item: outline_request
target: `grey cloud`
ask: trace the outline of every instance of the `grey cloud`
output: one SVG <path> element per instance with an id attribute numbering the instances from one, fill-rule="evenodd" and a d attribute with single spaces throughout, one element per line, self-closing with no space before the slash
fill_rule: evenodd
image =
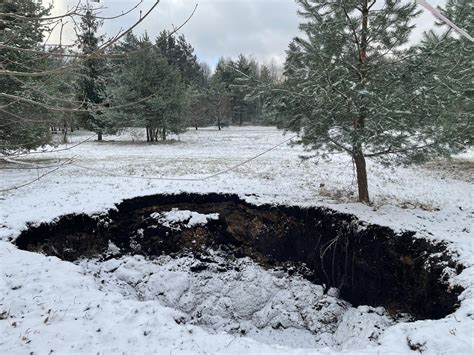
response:
<path id="1" fill-rule="evenodd" d="M 183 23 L 198 2 L 198 9 L 188 24 L 180 31 L 194 47 L 200 60 L 207 62 L 212 65 L 216 63 L 219 57 L 224 56 L 236 57 L 240 53 L 251 55 L 259 60 L 268 62 L 273 59 L 282 62 L 289 42 L 298 32 L 297 6 L 293 0 L 256 0 L 252 1 L 244 0 L 237 1 L 223 0 L 204 0 L 194 2 L 189 0 L 162 0 L 155 12 L 142 24 L 136 32 L 141 33 L 145 31 L 153 38 L 157 36 L 162 29 L 170 29 Z M 138 19 L 139 10 L 132 14 L 114 21 L 105 21 L 103 29 L 110 37 L 122 28 L 126 28 Z M 103 15 L 110 15 L 119 13 L 134 5 L 132 1 L 115 1 L 101 0 L 101 4 L 108 7 Z M 139 7 L 143 12 L 152 5 L 153 1 L 146 1 Z M 61 9 L 76 3 L 71 0 L 64 0 Z"/>
<path id="2" fill-rule="evenodd" d="M 162 29 L 170 29 L 183 23 L 192 11 L 197 1 L 198 10 L 188 24 L 181 31 L 194 47 L 200 60 L 214 65 L 221 56 L 235 57 L 240 53 L 254 56 L 257 60 L 269 62 L 272 58 L 282 63 L 285 56 L 285 51 L 290 40 L 298 34 L 298 26 L 300 19 L 297 14 L 297 6 L 294 0 L 185 0 L 162 0 L 157 9 L 138 29 L 137 34 L 146 31 L 153 38 L 157 36 Z M 139 18 L 139 10 L 131 14 L 114 21 L 106 21 L 103 29 L 110 37 L 122 28 L 126 28 Z M 109 8 L 103 12 L 108 15 L 119 13 L 129 8 L 135 4 L 134 0 L 128 1 L 101 0 L 101 4 Z M 433 24 L 433 16 L 425 12 L 417 21 L 418 31 L 412 36 L 417 41 L 421 36 L 421 29 L 426 30 Z M 146 0 L 139 8 L 145 12 L 154 2 L 150 0 Z M 56 3 L 69 4 L 74 4 L 74 0 L 56 0 Z M 430 0 L 434 6 L 444 2 L 443 0 Z"/>
<path id="3" fill-rule="evenodd" d="M 201 4 L 200 12 L 196 16 L 192 23 L 183 31 L 196 48 L 199 55 L 205 59 L 212 61 L 223 55 L 235 57 L 240 53 L 252 55 L 263 61 L 268 61 L 274 57 L 284 57 L 284 51 L 292 37 L 297 34 L 298 20 L 295 13 L 296 9 L 295 5 L 291 1 L 287 2 L 262 2 L 252 3 L 244 2 L 240 3 L 230 2 L 219 4 L 205 3 Z"/>

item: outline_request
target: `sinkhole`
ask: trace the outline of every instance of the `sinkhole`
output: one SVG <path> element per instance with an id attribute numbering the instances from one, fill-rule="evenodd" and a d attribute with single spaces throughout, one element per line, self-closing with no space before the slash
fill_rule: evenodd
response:
<path id="1" fill-rule="evenodd" d="M 295 206 L 253 205 L 235 195 L 223 194 L 183 194 L 173 195 L 153 195 L 125 200 L 106 213 L 95 215 L 76 214 L 63 216 L 52 222 L 29 226 L 14 242 L 21 249 L 42 253 L 76 263 L 96 278 L 104 290 L 117 290 L 142 300 L 157 300 L 182 312 L 174 319 L 178 324 L 187 323 L 201 325 L 211 331 L 223 331 L 251 336 L 266 342 L 294 346 L 350 346 L 347 342 L 376 341 L 384 329 L 399 321 L 443 318 L 456 310 L 462 288 L 449 286 L 449 278 L 460 273 L 463 267 L 452 259 L 445 244 L 426 240 L 409 231 L 398 233 L 389 228 L 363 222 L 352 215 L 321 207 L 302 208 Z"/>

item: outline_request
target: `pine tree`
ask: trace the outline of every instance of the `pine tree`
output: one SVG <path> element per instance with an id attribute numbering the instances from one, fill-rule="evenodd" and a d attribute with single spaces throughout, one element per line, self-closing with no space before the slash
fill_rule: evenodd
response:
<path id="1" fill-rule="evenodd" d="M 185 111 L 188 99 L 186 86 L 179 72 L 174 66 L 170 65 L 159 49 L 153 45 L 146 34 L 137 40 L 134 36 L 129 36 L 124 45 L 130 52 L 114 80 L 113 86 L 110 90 L 112 106 L 129 105 L 117 112 L 113 111 L 107 114 L 114 117 L 122 127 L 146 127 L 147 141 L 152 142 L 162 139 L 166 140 L 169 133 L 180 133 L 186 128 Z"/>
<path id="2" fill-rule="evenodd" d="M 221 58 L 218 63 L 212 80 L 222 83 L 222 86 L 230 93 L 230 104 L 232 115 L 232 122 L 241 126 L 245 122 L 256 122 L 262 117 L 262 112 L 259 99 L 251 96 L 253 90 L 243 84 L 243 79 L 250 77 L 254 78 L 258 78 L 259 74 L 259 65 L 254 59 L 248 58 L 241 53 L 236 60 Z"/>
<path id="3" fill-rule="evenodd" d="M 210 117 L 210 108 L 208 99 L 208 95 L 212 80 L 212 72 L 209 66 L 205 63 L 200 63 L 200 73 L 201 80 L 196 86 L 188 88 L 188 94 L 190 101 L 190 103 L 187 108 L 187 113 L 188 121 L 194 126 L 196 130 L 199 128 L 213 123 Z"/>
<path id="4" fill-rule="evenodd" d="M 76 126 L 76 116 L 75 109 L 83 103 L 77 100 L 77 88 L 75 84 L 76 74 L 73 70 L 67 70 L 58 74 L 45 77 L 40 81 L 36 81 L 28 87 L 29 91 L 35 93 L 40 94 L 36 101 L 41 102 L 52 108 L 58 108 L 58 110 L 45 110 L 46 119 L 53 132 L 62 131 L 62 142 L 67 144 L 67 138 L 68 130 L 73 131 Z M 55 46 L 49 48 L 45 53 L 41 63 L 44 70 L 53 70 L 60 67 L 64 67 L 68 65 L 67 57 L 63 56 L 69 53 L 65 47 Z"/>
<path id="5" fill-rule="evenodd" d="M 251 121 L 258 115 L 258 99 L 248 97 L 249 91 L 247 86 L 241 84 L 240 77 L 257 77 L 259 69 L 258 65 L 255 60 L 249 59 L 242 54 L 240 54 L 235 64 L 235 69 L 230 68 L 236 72 L 236 77 L 231 85 L 234 95 L 234 108 L 233 113 L 235 122 L 242 126 L 244 121 Z"/>
<path id="6" fill-rule="evenodd" d="M 209 114 L 220 131 L 224 126 L 228 126 L 232 113 L 231 97 L 229 91 L 226 89 L 225 84 L 217 80 L 212 80 L 210 85 L 207 91 L 207 102 Z"/>
<path id="7" fill-rule="evenodd" d="M 198 87 L 204 84 L 204 80 L 202 71 L 195 54 L 194 53 L 194 48 L 186 40 L 184 35 L 181 35 L 177 38 L 168 31 L 162 31 L 156 40 L 155 45 L 161 52 L 163 56 L 167 59 L 169 64 L 175 66 L 178 70 L 187 86 L 191 86 Z"/>
<path id="8" fill-rule="evenodd" d="M 305 38 L 295 38 L 289 46 L 285 68 L 286 80 L 275 93 L 282 126 L 302 133 L 302 142 L 315 149 L 322 148 L 346 152 L 355 162 L 360 202 L 369 202 L 366 157 L 378 158 L 390 163 L 396 159 L 406 162 L 425 159 L 434 155 L 447 154 L 456 150 L 457 138 L 444 132 L 450 130 L 445 111 L 438 104 L 434 104 L 438 98 L 429 85 L 436 77 L 436 72 L 412 58 L 421 58 L 419 49 L 408 45 L 409 36 L 413 28 L 412 21 L 418 14 L 415 3 L 402 3 L 392 0 L 386 0 L 381 4 L 367 0 L 297 0 L 301 8 L 300 13 L 306 21 L 300 25 Z"/>
<path id="9" fill-rule="evenodd" d="M 474 53 L 474 43 L 464 37 L 460 36 L 451 28 L 443 23 L 437 23 L 443 30 L 440 35 L 433 31 L 425 33 L 420 50 L 420 55 L 412 60 L 412 66 L 424 66 L 427 73 L 432 72 L 436 74 L 428 77 L 432 78 L 429 83 L 433 99 L 429 104 L 433 106 L 438 106 L 446 121 L 442 135 L 439 139 L 443 138 L 448 141 L 458 143 L 458 149 L 474 144 L 474 89 L 473 85 L 474 69 L 473 63 Z M 445 16 L 469 33 L 473 33 L 474 27 L 474 15 L 472 1 L 466 0 L 448 0 L 444 9 L 440 8 Z"/>
<path id="10" fill-rule="evenodd" d="M 236 79 L 232 85 L 232 89 L 234 93 L 234 108 L 233 113 L 235 122 L 242 126 L 244 120 L 248 115 L 248 106 L 245 100 L 245 89 L 241 86 L 237 86 L 237 81 Z M 246 76 L 250 75 L 251 69 L 250 64 L 246 57 L 242 54 L 240 54 L 235 64 L 236 69 L 238 70 L 237 74 L 238 76 L 242 75 Z"/>
<path id="11" fill-rule="evenodd" d="M 258 104 L 260 120 L 260 123 L 265 124 L 276 124 L 276 112 L 273 105 L 271 103 L 271 97 L 265 97 L 265 88 L 261 93 L 256 95 L 252 91 L 249 95 L 256 97 Z M 268 65 L 265 64 L 261 66 L 259 75 L 257 79 L 264 88 L 276 86 L 278 80 L 276 75 L 275 68 L 271 69 Z"/>
<path id="12" fill-rule="evenodd" d="M 5 152 L 23 148 L 30 149 L 35 148 L 50 141 L 50 136 L 48 120 L 44 110 L 37 105 L 31 104 L 5 95 L 26 98 L 39 99 L 27 88 L 40 80 L 25 76 L 19 77 L 0 74 L 0 125 L 0 150 Z M 39 2 L 30 0 L 22 1 L 4 1 L 0 3 L 0 14 L 15 14 L 27 17 L 29 19 L 23 19 L 2 15 L 0 19 L 0 42 L 20 49 L 18 50 L 7 48 L 0 48 L 0 69 L 24 73 L 35 71 L 42 65 L 42 55 L 30 52 L 20 50 L 22 49 L 42 50 L 41 45 L 44 38 L 44 34 L 47 29 L 37 18 L 48 15 L 50 11 Z"/>
<path id="13" fill-rule="evenodd" d="M 105 80 L 104 76 L 106 64 L 104 59 L 100 56 L 93 55 L 82 64 L 80 78 L 78 84 L 78 99 L 84 102 L 81 108 L 87 112 L 83 113 L 81 119 L 85 127 L 98 134 L 98 141 L 102 140 L 103 133 L 112 126 L 112 122 L 108 119 L 110 116 L 102 114 L 99 107 L 105 100 Z M 95 16 L 93 9 L 87 7 L 79 27 L 80 32 L 78 34 L 77 44 L 83 55 L 89 55 L 97 50 L 103 37 L 97 35 L 98 30 L 102 23 Z"/>
<path id="14" fill-rule="evenodd" d="M 226 116 L 231 120 L 234 121 L 235 108 L 238 100 L 238 96 L 235 91 L 234 88 L 238 75 L 234 68 L 235 64 L 233 60 L 229 58 L 225 58 L 221 57 L 218 62 L 211 80 L 211 88 L 207 91 L 208 99 L 208 104 L 210 105 L 211 115 L 215 121 L 217 116 L 221 116 L 218 112 L 225 112 Z M 219 92 L 219 96 L 215 94 Z"/>

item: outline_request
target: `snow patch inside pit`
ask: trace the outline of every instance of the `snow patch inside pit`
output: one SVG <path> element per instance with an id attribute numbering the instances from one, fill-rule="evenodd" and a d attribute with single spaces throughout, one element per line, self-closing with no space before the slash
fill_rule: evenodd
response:
<path id="1" fill-rule="evenodd" d="M 176 323 L 197 325 L 214 334 L 224 331 L 237 336 L 247 336 L 264 343 L 303 348 L 330 348 L 342 350 L 362 348 L 375 343 L 384 330 L 396 322 L 383 309 L 364 306 L 355 308 L 347 302 L 337 298 L 335 288 L 325 292 L 322 286 L 314 284 L 297 275 L 290 275 L 283 268 L 264 269 L 248 258 L 237 259 L 211 251 L 203 261 L 191 256 L 182 256 L 175 258 L 164 256 L 151 260 L 139 255 L 124 257 L 103 262 L 98 260 L 84 260 L 79 263 L 87 273 L 94 276 L 101 290 L 105 292 L 119 293 L 128 300 L 155 301 L 183 312 L 175 318 Z"/>
<path id="2" fill-rule="evenodd" d="M 165 212 L 156 212 L 151 214 L 150 217 L 157 220 L 160 224 L 168 228 L 175 230 L 181 230 L 181 227 L 190 228 L 200 225 L 205 225 L 208 221 L 213 220 L 219 220 L 219 213 L 203 214 L 194 211 L 186 210 L 180 210 L 174 207 L 171 211 Z"/>

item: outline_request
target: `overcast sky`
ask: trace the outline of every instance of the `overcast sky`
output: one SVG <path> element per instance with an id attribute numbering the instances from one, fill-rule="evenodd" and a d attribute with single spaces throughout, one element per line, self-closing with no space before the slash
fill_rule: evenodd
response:
<path id="1" fill-rule="evenodd" d="M 141 33 L 146 30 L 152 38 L 156 37 L 162 29 L 170 29 L 183 23 L 193 10 L 196 3 L 199 7 L 192 19 L 181 31 L 193 46 L 200 61 L 205 62 L 213 66 L 221 56 L 235 57 L 240 53 L 254 56 L 258 61 L 269 62 L 273 59 L 280 63 L 284 61 L 286 48 L 291 39 L 298 34 L 298 25 L 301 19 L 297 15 L 297 6 L 294 0 L 161 0 L 156 10 L 140 26 L 136 32 Z M 122 28 L 126 28 L 133 24 L 140 16 L 140 9 L 144 12 L 153 5 L 154 1 L 150 0 L 145 0 L 138 9 L 124 17 L 114 20 L 105 21 L 103 29 L 109 37 L 115 34 Z M 131 0 L 125 1 L 119 0 L 101 0 L 101 5 L 108 8 L 103 11 L 104 15 L 115 15 L 130 8 L 139 1 Z M 422 30 L 432 27 L 433 21 L 433 16 L 424 10 L 424 14 L 417 19 L 417 30 L 413 37 L 413 41 L 419 38 Z M 52 0 L 55 7 L 55 13 L 63 13 L 67 7 L 76 4 L 76 0 Z M 427 0 L 434 6 L 444 3 L 444 0 Z"/>

